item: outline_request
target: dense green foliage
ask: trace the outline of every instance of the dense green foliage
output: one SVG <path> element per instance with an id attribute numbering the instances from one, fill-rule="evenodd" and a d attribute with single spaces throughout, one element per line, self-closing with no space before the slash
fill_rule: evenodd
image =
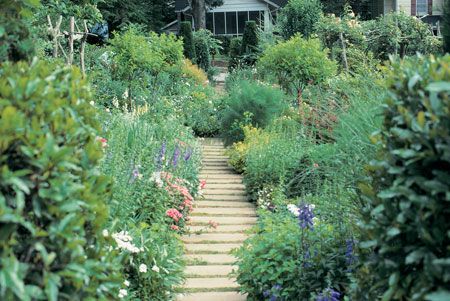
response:
<path id="1" fill-rule="evenodd" d="M 206 72 L 210 71 L 211 66 L 211 62 L 212 60 L 210 50 L 207 39 L 206 39 L 205 35 L 197 34 L 195 36 L 195 45 L 196 59 L 197 65 L 201 68 Z"/>
<path id="2" fill-rule="evenodd" d="M 446 53 L 450 53 L 450 1 L 446 0 L 444 0 L 444 4 L 443 11 L 444 12 L 443 17 L 443 21 L 442 32 L 444 43 L 444 50 Z"/>
<path id="3" fill-rule="evenodd" d="M 107 243 L 101 233 L 108 219 L 108 207 L 106 202 L 110 194 L 110 180 L 100 173 L 97 167 L 103 155 L 101 143 L 98 139 L 99 129 L 94 108 L 88 103 L 92 98 L 89 88 L 79 71 L 35 61 L 29 67 L 27 63 L 2 65 L 0 82 L 0 149 L 1 155 L 0 214 L 1 232 L 0 295 L 3 300 L 81 300 L 88 299 L 107 300 L 115 297 L 115 291 L 121 280 L 117 273 L 120 268 L 120 256 L 117 251 L 108 251 L 111 242 Z"/>
<path id="4" fill-rule="evenodd" d="M 246 22 L 242 39 L 241 49 L 240 54 L 243 58 L 244 62 L 248 65 L 252 65 L 255 63 L 257 54 L 258 46 L 258 30 L 257 25 L 255 21 Z"/>
<path id="5" fill-rule="evenodd" d="M 268 48 L 259 60 L 259 67 L 267 73 L 275 75 L 279 84 L 286 90 L 290 92 L 293 87 L 299 94 L 309 84 L 319 84 L 336 73 L 336 63 L 328 59 L 327 51 L 322 49 L 319 39 L 304 39 L 297 35 L 287 41 Z"/>
<path id="6" fill-rule="evenodd" d="M 192 26 L 190 22 L 181 22 L 180 25 L 180 31 L 179 35 L 183 38 L 183 44 L 184 50 L 183 52 L 186 58 L 190 59 L 191 61 L 195 61 L 196 59 L 196 54 L 193 35 L 192 30 Z"/>
<path id="7" fill-rule="evenodd" d="M 449 208 L 445 203 L 449 201 L 450 135 L 450 101 L 449 97 L 450 57 L 437 58 L 414 57 L 401 62 L 396 61 L 391 64 L 387 81 L 390 92 L 384 108 L 384 122 L 382 130 L 373 138 L 380 142 L 380 152 L 376 159 L 370 166 L 372 180 L 370 184 L 361 186 L 368 206 L 364 221 L 363 233 L 364 241 L 362 245 L 374 251 L 372 255 L 364 257 L 362 263 L 367 274 L 362 276 L 363 283 L 367 283 L 367 278 L 374 281 L 367 286 L 361 285 L 361 293 L 370 301 L 382 295 L 383 300 L 444 300 L 450 297 L 449 285 L 450 279 L 448 264 L 450 253 L 449 219 L 450 213 Z"/>
<path id="8" fill-rule="evenodd" d="M 440 53 L 442 45 L 440 41 L 434 37 L 427 24 L 413 16 L 409 16 L 402 12 L 398 13 L 391 13 L 372 21 L 363 22 L 363 27 L 369 41 L 368 45 L 370 52 L 371 50 L 377 59 L 387 60 L 390 54 L 398 55 L 402 57 L 409 55 L 414 55 L 418 52 L 423 54 L 436 53 Z"/>
<path id="9" fill-rule="evenodd" d="M 229 95 L 225 97 L 224 102 L 225 107 L 221 117 L 221 124 L 222 132 L 226 144 L 230 144 L 244 139 L 242 125 L 251 125 L 261 127 L 265 127 L 274 118 L 280 115 L 286 107 L 284 100 L 284 96 L 282 92 L 267 85 L 254 83 L 249 81 L 241 81 L 238 85 L 234 86 Z"/>
<path id="10" fill-rule="evenodd" d="M 25 18 L 30 18 L 33 10 L 37 7 L 38 2 L 31 0 L 22 0 L 20 1 L 2 1 L 2 8 L 0 12 L 0 63 L 7 61 L 17 61 L 29 58 L 34 53 L 34 47 L 32 39 L 30 36 L 29 28 L 27 26 L 27 22 Z"/>
<path id="11" fill-rule="evenodd" d="M 240 38 L 233 38 L 230 43 L 230 59 L 228 67 L 229 71 L 233 71 L 235 69 L 241 66 L 241 58 L 240 54 L 241 54 L 242 43 L 242 39 Z"/>
<path id="12" fill-rule="evenodd" d="M 319 20 L 322 14 L 322 6 L 319 0 L 289 0 L 288 4 L 282 8 L 278 17 L 278 22 L 282 36 L 287 40 L 298 33 L 307 38 L 314 32 L 314 26 Z"/>

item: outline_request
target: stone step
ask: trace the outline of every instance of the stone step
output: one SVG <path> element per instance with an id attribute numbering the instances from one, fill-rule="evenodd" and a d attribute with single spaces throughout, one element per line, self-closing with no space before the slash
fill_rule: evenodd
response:
<path id="1" fill-rule="evenodd" d="M 207 184 L 206 187 L 210 184 L 242 184 L 242 180 L 241 178 L 237 178 L 233 179 L 232 178 L 226 179 L 215 179 L 211 178 L 207 180 Z"/>
<path id="2" fill-rule="evenodd" d="M 246 196 L 242 195 L 223 195 L 213 194 L 209 194 L 206 196 L 205 194 L 205 200 L 210 201 L 248 201 L 248 199 Z"/>
<path id="3" fill-rule="evenodd" d="M 224 175 L 228 176 L 233 175 L 238 175 L 232 170 L 234 169 L 229 168 L 229 170 L 201 170 L 200 172 L 200 176 L 215 175 Z"/>
<path id="4" fill-rule="evenodd" d="M 195 266 L 187 266 L 185 270 L 185 272 L 188 276 L 201 276 L 205 277 L 214 276 L 221 276 L 225 277 L 229 275 L 233 270 L 237 270 L 238 266 L 226 265 L 217 265 L 203 266 L 199 266 L 193 265 Z"/>
<path id="5" fill-rule="evenodd" d="M 225 147 L 220 145 L 202 145 L 202 153 L 207 152 L 223 152 L 225 151 Z"/>
<path id="6" fill-rule="evenodd" d="M 211 196 L 223 195 L 224 196 L 237 196 L 246 197 L 247 195 L 246 191 L 244 190 L 216 190 L 206 189 L 203 191 L 203 195 L 205 198 L 209 198 Z"/>
<path id="7" fill-rule="evenodd" d="M 183 256 L 188 262 L 191 265 L 228 265 L 233 264 L 236 262 L 236 258 L 234 256 L 227 254 L 187 254 Z"/>
<path id="8" fill-rule="evenodd" d="M 209 185 L 207 181 L 207 186 L 204 188 L 211 189 L 217 189 L 221 190 L 225 189 L 234 190 L 240 189 L 238 190 L 245 190 L 245 185 L 243 184 L 217 184 L 209 183 Z"/>
<path id="9" fill-rule="evenodd" d="M 256 223 L 257 219 L 256 217 L 232 217 L 214 216 L 210 215 L 212 216 L 192 216 L 190 221 L 190 225 L 206 225 L 211 221 L 212 221 L 219 224 L 220 225 L 246 225 L 250 224 L 252 225 Z"/>
<path id="10" fill-rule="evenodd" d="M 190 225 L 188 228 L 190 232 L 194 233 L 200 231 L 202 232 L 200 233 L 230 233 L 243 232 L 248 230 L 252 228 L 253 224 L 249 224 L 223 225 L 219 224 L 216 228 L 202 226 L 194 225 Z"/>
<path id="11" fill-rule="evenodd" d="M 194 208 L 193 213 L 195 215 L 230 215 L 234 216 L 243 215 L 256 216 L 256 212 L 254 208 L 231 208 L 233 207 L 225 208 L 202 208 L 196 207 L 198 208 Z"/>
<path id="12" fill-rule="evenodd" d="M 247 297 L 237 292 L 198 292 L 200 293 L 196 293 L 186 294 L 177 298 L 177 301 L 243 301 L 247 300 Z"/>
<path id="13" fill-rule="evenodd" d="M 202 179 L 206 178 L 207 179 L 243 179 L 243 176 L 239 174 L 235 173 L 231 174 L 223 174 L 225 175 L 218 174 L 214 174 L 206 173 L 208 174 L 203 174 L 203 178 L 202 176 L 201 178 L 202 174 L 200 174 L 200 178 Z"/>
<path id="14" fill-rule="evenodd" d="M 205 234 L 201 234 L 199 235 L 194 234 L 190 235 L 186 235 L 182 236 L 182 240 L 186 243 L 195 243 L 210 242 L 211 244 L 216 243 L 224 242 L 231 243 L 235 243 L 244 242 L 248 237 L 248 235 L 241 233 L 226 234 L 220 233 L 209 233 Z"/>
<path id="15" fill-rule="evenodd" d="M 251 203 L 246 201 L 238 202 L 240 201 L 208 201 L 198 200 L 200 201 L 196 201 L 196 208 L 226 208 L 230 207 L 235 208 L 252 208 L 256 207 Z"/>
<path id="16" fill-rule="evenodd" d="M 227 160 L 230 158 L 222 152 L 206 152 L 208 153 L 203 153 L 202 160 L 203 161 L 220 161 Z"/>
<path id="17" fill-rule="evenodd" d="M 229 167 L 227 159 L 222 161 L 217 160 L 205 161 L 206 160 L 202 161 L 202 165 L 204 168 L 209 167 Z"/>
<path id="18" fill-rule="evenodd" d="M 185 289 L 203 289 L 207 290 L 212 289 L 237 288 L 239 287 L 235 279 L 229 279 L 228 277 L 218 278 L 213 278 L 210 277 L 206 278 L 187 278 L 185 283 L 184 286 Z"/>
<path id="19" fill-rule="evenodd" d="M 216 253 L 229 254 L 232 250 L 240 247 L 242 245 L 239 243 L 226 243 L 222 244 L 186 244 L 185 247 L 187 253 Z"/>
<path id="20" fill-rule="evenodd" d="M 223 165 L 221 166 L 202 166 L 200 173 L 218 172 L 230 172 L 234 173 L 234 169 L 230 167 L 227 165 Z"/>

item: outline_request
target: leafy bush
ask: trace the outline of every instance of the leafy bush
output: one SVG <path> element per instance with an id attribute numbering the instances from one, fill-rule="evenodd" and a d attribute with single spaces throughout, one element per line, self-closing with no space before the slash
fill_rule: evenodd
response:
<path id="1" fill-rule="evenodd" d="M 241 54 L 242 43 L 242 39 L 240 38 L 233 38 L 230 43 L 230 59 L 228 68 L 230 72 L 237 68 L 241 66 L 241 58 L 240 54 Z"/>
<path id="2" fill-rule="evenodd" d="M 233 143 L 244 139 L 244 134 L 242 128 L 245 125 L 252 125 L 258 127 L 264 127 L 269 124 L 271 120 L 280 115 L 286 107 L 283 93 L 279 90 L 266 85 L 248 81 L 242 81 L 240 84 L 235 86 L 233 90 L 229 92 L 229 96 L 225 97 L 224 102 L 225 108 L 221 117 L 221 130 L 226 144 L 229 145 Z"/>
<path id="3" fill-rule="evenodd" d="M 418 52 L 425 54 L 442 52 L 439 45 L 440 42 L 434 37 L 427 24 L 413 16 L 409 16 L 403 12 L 398 13 L 391 13 L 380 17 L 376 20 L 372 21 L 363 22 L 364 31 L 367 35 L 369 50 L 373 52 L 376 58 L 387 60 L 390 54 L 394 54 L 403 57 L 409 55 L 414 55 Z"/>
<path id="4" fill-rule="evenodd" d="M 189 59 L 185 59 L 184 62 L 182 69 L 182 73 L 185 78 L 190 79 L 196 84 L 199 85 L 204 85 L 206 84 L 208 80 L 207 76 L 203 70 L 201 69 L 196 65 L 192 64 L 192 63 Z"/>
<path id="5" fill-rule="evenodd" d="M 258 29 L 255 21 L 247 21 L 245 25 L 242 41 L 240 54 L 243 56 L 244 62 L 248 65 L 252 65 L 256 62 L 257 58 L 258 48 Z"/>
<path id="6" fill-rule="evenodd" d="M 326 50 L 322 50 L 321 42 L 317 39 L 310 39 L 306 40 L 297 35 L 285 42 L 280 43 L 272 47 L 268 48 L 259 60 L 259 66 L 264 73 L 273 74 L 277 77 L 278 82 L 286 91 L 290 91 L 293 86 L 301 100 L 301 93 L 308 84 L 319 84 L 335 74 L 336 70 L 336 63 L 328 58 Z"/>
<path id="7" fill-rule="evenodd" d="M 183 52 L 186 58 L 190 59 L 191 61 L 195 61 L 196 57 L 195 47 L 194 42 L 194 40 L 192 32 L 192 27 L 191 22 L 186 21 L 188 22 L 181 22 L 180 25 L 180 35 L 183 39 L 184 52 L 183 50 Z"/>
<path id="8" fill-rule="evenodd" d="M 448 205 L 450 185 L 448 172 L 450 168 L 449 152 L 450 148 L 450 103 L 448 82 L 450 78 L 450 55 L 442 58 L 413 57 L 400 62 L 392 62 L 387 83 L 390 93 L 384 108 L 384 123 L 381 132 L 372 138 L 380 142 L 380 151 L 377 161 L 373 162 L 370 167 L 372 178 L 370 185 L 360 185 L 364 193 L 364 201 L 368 202 L 363 228 L 365 241 L 360 245 L 370 248 L 374 252 L 364 258 L 360 291 L 366 299 L 372 300 L 382 296 L 384 300 L 444 300 L 450 298 L 448 259 L 450 255 L 449 218 L 450 210 Z M 372 278 L 373 282 L 367 285 L 367 280 Z M 362 300 L 363 296 L 356 298 Z"/>
<path id="9" fill-rule="evenodd" d="M 322 14 L 322 6 L 319 0 L 289 0 L 287 5 L 281 9 L 278 19 L 281 35 L 287 40 L 299 33 L 303 36 L 307 38 L 314 32 L 314 26 L 319 20 Z"/>
<path id="10" fill-rule="evenodd" d="M 301 203 L 298 207 L 292 204 L 277 207 L 274 212 L 259 210 L 260 218 L 254 235 L 245 241 L 244 245 L 236 253 L 238 260 L 238 280 L 241 292 L 248 294 L 248 300 L 310 300 L 326 289 L 332 289 L 342 295 L 349 282 L 348 273 L 354 265 L 355 259 L 353 249 L 354 243 L 346 227 L 342 222 L 338 227 L 327 221 L 328 208 Z"/>
<path id="11" fill-rule="evenodd" d="M 23 63 L 2 65 L 0 81 L 0 150 L 1 154 L 0 197 L 1 248 L 0 255 L 0 297 L 5 300 L 25 300 L 44 299 L 48 300 L 115 299 L 120 283 L 121 256 L 115 251 L 108 251 L 102 232 L 108 217 L 108 208 L 106 201 L 110 194 L 110 180 L 99 172 L 97 166 L 103 155 L 101 144 L 97 138 L 99 127 L 93 107 L 89 104 L 92 96 L 79 71 L 54 66 L 36 60 L 30 65 Z"/>
<path id="12" fill-rule="evenodd" d="M 220 41 L 214 38 L 213 34 L 207 30 L 202 29 L 194 32 L 194 41 L 197 57 L 197 63 L 203 70 L 209 74 L 211 67 L 211 60 L 212 62 L 211 56 L 219 52 L 222 48 L 220 45 Z"/>

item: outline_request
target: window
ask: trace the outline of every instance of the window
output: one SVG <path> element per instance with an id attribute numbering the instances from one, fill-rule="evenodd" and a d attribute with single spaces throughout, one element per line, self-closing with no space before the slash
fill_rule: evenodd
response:
<path id="1" fill-rule="evenodd" d="M 260 25 L 260 18 L 259 11 L 250 11 L 249 14 L 249 20 L 254 21 L 258 24 L 256 25 Z"/>
<path id="2" fill-rule="evenodd" d="M 227 12 L 226 15 L 226 34 L 229 35 L 236 35 L 237 33 L 237 13 L 235 12 Z"/>
<path id="3" fill-rule="evenodd" d="M 214 13 L 215 25 L 215 34 L 218 35 L 225 34 L 225 13 L 221 12 L 216 12 L 218 13 Z"/>
<path id="4" fill-rule="evenodd" d="M 248 12 L 246 11 L 241 11 L 239 12 L 238 13 L 238 34 L 243 34 L 245 26 L 245 24 L 248 20 Z"/>
<path id="5" fill-rule="evenodd" d="M 213 13 L 207 13 L 206 16 L 206 28 L 210 31 L 214 33 L 214 22 Z"/>
<path id="6" fill-rule="evenodd" d="M 427 14 L 428 12 L 428 0 L 417 0 L 416 9 L 416 15 L 421 16 L 423 16 Z"/>

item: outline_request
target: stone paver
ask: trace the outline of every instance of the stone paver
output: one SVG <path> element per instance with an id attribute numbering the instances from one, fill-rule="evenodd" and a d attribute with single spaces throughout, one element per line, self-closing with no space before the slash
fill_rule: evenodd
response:
<path id="1" fill-rule="evenodd" d="M 185 258 L 188 264 L 186 268 L 187 280 L 183 287 L 184 293 L 178 297 L 176 301 L 240 301 L 247 300 L 245 296 L 238 293 L 238 284 L 230 273 L 237 268 L 233 265 L 237 260 L 230 252 L 234 249 L 239 248 L 248 236 L 247 231 L 255 224 L 257 219 L 254 205 L 249 202 L 246 194 L 241 175 L 235 173 L 228 164 L 223 143 L 218 139 L 205 139 L 203 143 L 203 167 L 200 173 L 200 180 L 206 180 L 206 187 L 203 193 L 204 199 L 195 202 L 194 210 L 189 223 L 190 234 L 181 237 L 185 244 L 186 253 Z M 218 223 L 217 227 L 213 228 L 209 226 L 210 222 Z"/>

